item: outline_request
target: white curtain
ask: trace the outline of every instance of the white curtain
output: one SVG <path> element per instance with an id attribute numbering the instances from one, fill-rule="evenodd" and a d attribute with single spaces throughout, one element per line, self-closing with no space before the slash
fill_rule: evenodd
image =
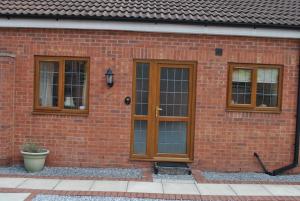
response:
<path id="1" fill-rule="evenodd" d="M 251 82 L 251 70 L 243 69 L 235 69 L 233 70 L 232 81 L 235 82 Z"/>
<path id="2" fill-rule="evenodd" d="M 40 65 L 40 105 L 42 106 L 49 107 L 53 106 L 53 80 L 55 69 L 55 64 L 57 63 L 49 62 L 41 62 Z"/>
<path id="3" fill-rule="evenodd" d="M 87 90 L 87 74 L 85 70 L 85 77 L 82 93 L 82 104 L 83 108 L 87 109 L 86 108 L 86 104 Z M 86 71 L 86 68 L 85 69 Z"/>
<path id="4" fill-rule="evenodd" d="M 260 83 L 278 83 L 278 69 L 264 69 L 260 68 L 259 70 L 258 68 L 257 75 L 257 82 Z"/>

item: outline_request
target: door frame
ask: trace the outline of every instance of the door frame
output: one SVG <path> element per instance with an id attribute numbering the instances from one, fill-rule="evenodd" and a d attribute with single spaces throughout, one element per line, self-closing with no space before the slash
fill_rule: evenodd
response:
<path id="1" fill-rule="evenodd" d="M 193 61 L 180 61 L 164 60 L 142 59 L 133 59 L 132 94 L 131 117 L 130 149 L 130 160 L 153 161 L 185 162 L 192 162 L 194 158 L 194 146 L 195 124 L 196 89 L 197 67 L 197 62 Z M 156 154 L 157 150 L 158 122 L 160 121 L 155 117 L 156 107 L 155 102 L 159 105 L 160 93 L 160 81 L 159 83 L 160 75 L 160 66 L 165 65 L 170 65 L 170 67 L 182 67 L 183 65 L 187 66 L 190 70 L 189 77 L 189 96 L 190 94 L 189 102 L 189 118 L 188 122 L 190 123 L 187 130 L 187 154 Z M 136 65 L 139 63 L 149 63 L 149 80 L 148 109 L 148 115 L 135 115 L 136 85 Z M 134 154 L 133 150 L 134 140 L 134 120 L 148 120 L 147 129 L 146 155 L 140 155 Z"/>

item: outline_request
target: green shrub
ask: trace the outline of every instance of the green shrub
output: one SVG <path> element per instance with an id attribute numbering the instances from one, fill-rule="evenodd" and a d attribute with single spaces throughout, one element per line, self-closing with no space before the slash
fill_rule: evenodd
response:
<path id="1" fill-rule="evenodd" d="M 46 152 L 46 149 L 43 148 L 34 143 L 30 142 L 23 144 L 22 147 L 22 151 L 26 152 L 35 153 L 39 153 Z"/>

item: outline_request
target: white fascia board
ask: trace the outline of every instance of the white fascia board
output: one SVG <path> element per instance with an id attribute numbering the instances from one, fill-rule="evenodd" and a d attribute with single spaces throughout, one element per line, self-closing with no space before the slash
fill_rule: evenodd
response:
<path id="1" fill-rule="evenodd" d="M 99 20 L 79 20 L 61 19 L 57 20 L 51 19 L 25 19 L 13 18 L 9 19 L 5 18 L 0 18 L 0 27 L 15 28 L 39 28 L 62 29 L 72 29 L 95 30 L 112 30 L 125 31 L 148 32 L 170 33 L 191 34 L 214 35 L 239 36 L 262 37 L 281 38 L 285 38 L 300 39 L 300 30 L 285 29 L 265 28 L 238 27 L 222 26 L 214 26 L 192 25 L 176 24 L 156 23 L 134 22 L 103 21 Z"/>

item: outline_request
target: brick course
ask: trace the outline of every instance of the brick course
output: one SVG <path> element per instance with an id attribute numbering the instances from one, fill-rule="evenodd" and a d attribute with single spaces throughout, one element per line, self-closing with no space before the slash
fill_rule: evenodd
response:
<path id="1" fill-rule="evenodd" d="M 211 195 L 213 196 L 201 195 L 186 195 L 176 194 L 178 195 L 171 194 L 167 194 L 145 193 L 139 193 L 117 192 L 101 192 L 93 191 L 95 192 L 89 191 L 63 191 L 45 190 L 23 189 L 4 188 L 0 188 L 0 193 L 30 193 L 30 196 L 24 201 L 30 201 L 34 199 L 38 195 L 48 195 L 71 196 L 95 196 L 112 197 L 119 198 L 117 197 L 134 198 L 146 198 L 150 199 L 179 200 L 184 200 L 207 201 L 245 201 L 243 200 L 252 201 L 299 201 L 300 197 L 298 196 L 240 196 L 219 196 Z"/>
<path id="2" fill-rule="evenodd" d="M 131 108 L 123 103 L 124 97 L 132 95 L 132 71 L 133 59 L 153 59 L 186 60 L 197 61 L 196 121 L 195 136 L 195 148 L 193 168 L 208 170 L 231 171 L 260 171 L 260 167 L 253 156 L 253 152 L 258 152 L 266 163 L 267 167 L 271 169 L 288 164 L 292 161 L 295 130 L 296 100 L 300 44 L 298 40 L 245 37 L 207 36 L 201 35 L 148 33 L 113 31 L 71 30 L 26 29 L 0 29 L 0 50 L 5 50 L 16 54 L 15 107 L 15 125 L 13 135 L 13 152 L 11 156 L 14 164 L 20 163 L 20 156 L 19 151 L 20 145 L 28 139 L 33 139 L 52 150 L 46 164 L 53 166 L 112 167 L 148 167 L 150 163 L 129 161 Z M 32 114 L 33 105 L 34 55 L 90 57 L 90 111 L 88 117 L 80 116 Z M 282 112 L 278 114 L 246 112 L 226 112 L 227 62 L 275 64 L 284 64 Z M 115 84 L 110 90 L 106 87 L 104 74 L 110 66 L 115 74 Z M 0 91 L 7 91 L 3 86 L 11 87 L 10 79 L 6 78 L 0 86 Z M 223 56 L 218 57 L 213 54 L 216 47 L 223 48 Z M 2 146 L 7 145 L 1 130 L 0 153 L 5 155 L 2 150 Z M 5 64 L 0 60 L 0 73 Z M 0 120 L 5 118 L 1 115 Z"/>

